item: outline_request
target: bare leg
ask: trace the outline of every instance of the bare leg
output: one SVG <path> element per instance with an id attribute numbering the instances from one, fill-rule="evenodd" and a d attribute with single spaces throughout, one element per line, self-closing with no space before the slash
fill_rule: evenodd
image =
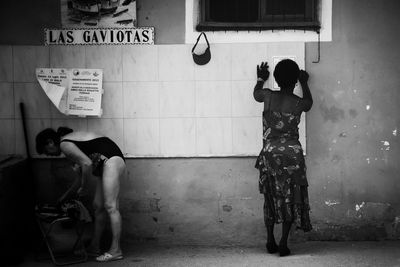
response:
<path id="1" fill-rule="evenodd" d="M 101 238 L 105 228 L 106 218 L 107 214 L 105 209 L 104 207 L 103 188 L 103 184 L 102 180 L 98 178 L 96 182 L 96 190 L 94 200 L 93 202 L 95 219 L 94 222 L 94 228 L 93 235 L 88 251 L 89 252 L 96 254 L 100 254 L 100 244 Z"/>
<path id="2" fill-rule="evenodd" d="M 121 226 L 121 219 L 118 202 L 119 202 L 119 189 L 120 185 L 119 180 L 120 176 L 124 173 L 125 167 L 125 163 L 122 158 L 118 157 L 113 157 L 108 160 L 104 163 L 103 178 L 104 206 L 110 218 L 112 234 L 112 242 L 110 248 L 108 252 L 113 255 L 121 254 L 120 242 Z"/>

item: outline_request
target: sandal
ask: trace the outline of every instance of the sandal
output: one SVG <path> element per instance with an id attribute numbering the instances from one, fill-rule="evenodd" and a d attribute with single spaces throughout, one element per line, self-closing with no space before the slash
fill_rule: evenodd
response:
<path id="1" fill-rule="evenodd" d="M 105 252 L 105 253 L 97 257 L 96 256 L 96 261 L 101 262 L 105 262 L 119 260 L 123 259 L 123 258 L 122 254 L 119 254 L 113 255 L 107 252 Z"/>

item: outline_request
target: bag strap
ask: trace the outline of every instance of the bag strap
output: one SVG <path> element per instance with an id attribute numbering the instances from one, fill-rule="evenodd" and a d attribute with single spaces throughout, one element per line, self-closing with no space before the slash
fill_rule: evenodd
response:
<path id="1" fill-rule="evenodd" d="M 210 47 L 206 34 L 203 32 L 201 32 L 198 37 L 196 42 L 192 49 L 192 53 L 194 53 L 194 50 L 198 43 L 202 35 L 204 35 L 204 37 L 207 43 L 208 48 Z"/>

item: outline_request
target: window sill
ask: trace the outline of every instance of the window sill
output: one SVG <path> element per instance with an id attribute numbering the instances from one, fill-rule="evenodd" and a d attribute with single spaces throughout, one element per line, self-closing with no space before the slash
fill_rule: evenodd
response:
<path id="1" fill-rule="evenodd" d="M 278 30 L 295 30 L 314 31 L 318 32 L 321 27 L 318 22 L 272 22 L 264 23 L 266 22 L 244 23 L 233 23 L 211 22 L 200 22 L 196 27 L 196 31 L 247 31 Z"/>

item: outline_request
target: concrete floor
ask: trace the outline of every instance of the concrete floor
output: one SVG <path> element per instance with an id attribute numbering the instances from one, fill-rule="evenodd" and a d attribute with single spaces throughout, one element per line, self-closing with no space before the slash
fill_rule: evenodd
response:
<path id="1" fill-rule="evenodd" d="M 286 266 L 353 266 L 400 266 L 400 241 L 379 241 L 375 242 L 309 242 L 292 244 L 290 247 L 294 255 L 281 258 L 277 255 L 267 254 L 263 247 L 211 247 L 177 246 L 169 247 L 150 244 L 151 242 L 145 243 L 124 245 L 124 259 L 117 261 L 106 263 L 100 263 L 90 260 L 84 263 L 73 265 L 77 267 L 81 266 L 88 267 L 102 266 L 112 267 L 135 266 L 205 266 Z M 27 267 L 39 267 L 54 266 L 51 261 L 37 262 L 28 257 L 20 266 Z"/>

